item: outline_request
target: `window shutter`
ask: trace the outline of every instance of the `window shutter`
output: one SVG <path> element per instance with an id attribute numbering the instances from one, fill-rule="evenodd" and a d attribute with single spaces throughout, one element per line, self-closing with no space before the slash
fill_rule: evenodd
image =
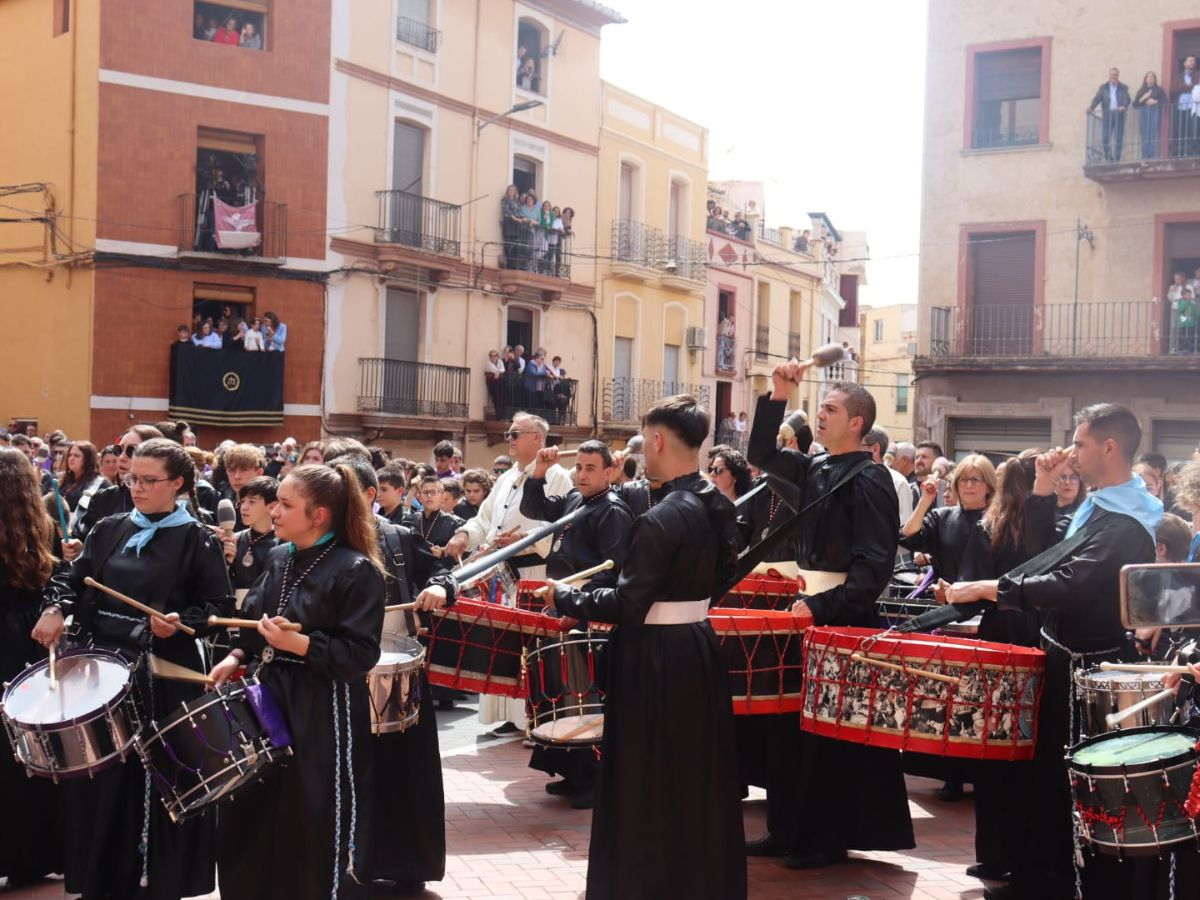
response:
<path id="1" fill-rule="evenodd" d="M 976 99 L 981 102 L 1036 98 L 1040 97 L 1041 78 L 1041 48 L 1035 48 L 979 54 L 976 58 Z"/>

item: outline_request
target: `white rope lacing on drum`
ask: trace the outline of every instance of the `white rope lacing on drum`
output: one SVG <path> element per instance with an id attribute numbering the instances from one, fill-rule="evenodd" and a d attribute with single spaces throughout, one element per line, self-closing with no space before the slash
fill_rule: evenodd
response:
<path id="1" fill-rule="evenodd" d="M 351 715 L 350 683 L 343 683 L 344 688 L 346 719 L 346 748 L 348 781 L 350 789 L 351 816 L 348 843 L 348 873 L 356 882 L 361 884 L 355 872 L 356 835 L 357 831 L 357 807 L 355 777 L 352 749 L 353 739 Z"/>
<path id="2" fill-rule="evenodd" d="M 332 705 L 334 733 L 335 793 L 334 860 L 333 883 L 331 898 L 336 900 L 339 891 L 340 875 L 341 817 L 341 758 L 340 717 L 337 688 L 335 683 L 332 692 Z"/>
<path id="3" fill-rule="evenodd" d="M 151 774 L 147 767 L 144 772 L 143 811 L 143 821 L 139 849 L 142 859 L 142 866 L 139 884 L 143 889 L 149 886 L 149 853 L 150 831 L 151 785 Z"/>

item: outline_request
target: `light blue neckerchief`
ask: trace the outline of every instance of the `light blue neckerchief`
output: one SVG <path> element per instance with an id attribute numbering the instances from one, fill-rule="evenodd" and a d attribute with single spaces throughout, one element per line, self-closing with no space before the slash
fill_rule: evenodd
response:
<path id="1" fill-rule="evenodd" d="M 313 545 L 314 548 L 328 543 L 334 539 L 335 535 L 333 531 L 328 531 L 319 538 Z M 290 556 L 294 556 L 296 552 L 296 547 L 294 542 L 288 542 L 288 552 Z"/>
<path id="2" fill-rule="evenodd" d="M 124 546 L 123 552 L 133 548 L 139 558 L 141 549 L 147 544 L 160 529 L 180 526 L 195 521 L 188 511 L 186 503 L 178 500 L 175 511 L 157 522 L 152 521 L 139 511 L 135 509 L 129 517 L 131 522 L 138 527 L 139 531 L 132 535 Z"/>
<path id="3" fill-rule="evenodd" d="M 1112 512 L 1123 514 L 1135 519 L 1150 534 L 1152 541 L 1156 540 L 1156 532 L 1163 515 L 1162 502 L 1148 492 L 1142 479 L 1134 473 L 1129 481 L 1090 492 L 1073 516 L 1065 536 L 1069 538 L 1085 524 L 1096 507 Z"/>

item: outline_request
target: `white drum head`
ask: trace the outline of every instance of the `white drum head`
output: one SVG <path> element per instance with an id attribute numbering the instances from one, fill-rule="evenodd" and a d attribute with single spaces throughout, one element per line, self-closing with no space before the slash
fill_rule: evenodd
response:
<path id="1" fill-rule="evenodd" d="M 418 640 L 407 635 L 385 632 L 381 638 L 381 654 L 375 668 L 388 667 L 396 667 L 405 668 L 419 665 L 424 656 L 425 650 Z"/>
<path id="2" fill-rule="evenodd" d="M 48 662 L 39 663 L 11 685 L 4 698 L 4 710 L 7 716 L 17 723 L 30 726 L 51 726 L 84 718 L 115 701 L 129 684 L 130 672 L 126 665 L 113 656 L 90 652 L 81 652 L 59 657 L 56 664 L 57 690 L 50 690 Z"/>
<path id="3" fill-rule="evenodd" d="M 587 716 L 564 716 L 537 726 L 530 731 L 532 737 L 548 743 L 593 743 L 601 739 L 603 732 L 603 718 L 597 714 Z"/>

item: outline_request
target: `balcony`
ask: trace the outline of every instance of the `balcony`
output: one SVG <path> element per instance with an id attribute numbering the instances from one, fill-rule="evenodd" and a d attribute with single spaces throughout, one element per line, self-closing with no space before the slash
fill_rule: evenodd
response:
<path id="1" fill-rule="evenodd" d="M 192 424 L 225 427 L 282 426 L 284 418 L 284 367 L 287 354 L 278 352 L 246 352 L 240 349 L 211 349 L 198 347 L 189 342 L 173 342 L 170 349 L 169 398 L 168 414 L 174 419 L 184 419 Z"/>
<path id="2" fill-rule="evenodd" d="M 755 348 L 755 360 L 764 362 L 769 359 L 769 352 L 770 326 L 766 323 L 759 323 L 756 325 Z"/>
<path id="3" fill-rule="evenodd" d="M 804 359 L 808 356 L 804 353 L 801 333 L 789 332 L 788 337 L 788 353 L 789 357 L 797 359 Z"/>
<path id="4" fill-rule="evenodd" d="M 402 42 L 419 48 L 429 53 L 436 53 L 440 45 L 442 35 L 440 30 L 432 28 L 428 24 L 401 15 L 397 20 L 396 39 Z"/>
<path id="5" fill-rule="evenodd" d="M 1086 141 L 1084 167 L 1085 176 L 1100 183 L 1187 177 L 1200 173 L 1200 120 L 1170 105 L 1132 109 L 1125 113 L 1093 112 L 1087 114 L 1085 125 Z"/>
<path id="6" fill-rule="evenodd" d="M 628 425 L 638 425 L 646 411 L 661 399 L 678 394 L 690 394 L 698 398 L 704 406 L 708 406 L 709 392 L 707 386 L 678 382 L 628 378 L 607 378 L 603 386 L 603 419 L 607 422 Z"/>
<path id="7" fill-rule="evenodd" d="M 179 227 L 178 250 L 180 254 L 197 257 L 241 260 L 247 262 L 282 264 L 287 256 L 287 205 L 262 200 L 239 207 L 219 205 L 211 193 L 201 194 L 198 205 L 196 194 L 179 194 Z"/>
<path id="8" fill-rule="evenodd" d="M 471 371 L 465 368 L 381 358 L 359 358 L 360 384 L 358 399 L 358 411 L 440 419 L 451 418 L 467 419 L 469 410 L 468 396 Z"/>
<path id="9" fill-rule="evenodd" d="M 510 374 L 488 383 L 488 401 L 486 413 L 488 418 L 505 421 L 510 420 L 515 413 L 522 411 L 540 416 L 553 426 L 577 426 L 577 403 L 578 383 L 575 379 L 527 378 L 522 374 Z"/>
<path id="10" fill-rule="evenodd" d="M 399 190 L 376 191 L 379 206 L 378 225 L 375 229 L 375 242 L 396 244 L 439 255 L 459 257 L 461 253 L 460 235 L 461 221 L 461 206 L 447 203 Z"/>
<path id="11" fill-rule="evenodd" d="M 760 220 L 758 224 L 758 240 L 781 249 L 792 249 L 789 247 L 785 247 L 782 235 L 779 228 L 770 228 L 766 226 L 765 222 Z"/>
<path id="12" fill-rule="evenodd" d="M 667 238 L 667 252 L 661 278 L 666 286 L 686 286 L 674 284 L 678 280 L 703 284 L 707 278 L 704 243 L 678 235 Z M 690 288 L 694 285 L 685 285 Z"/>
<path id="13" fill-rule="evenodd" d="M 706 275 L 705 249 L 703 243 L 678 235 L 667 236 L 661 229 L 631 220 L 614 220 L 612 227 L 612 270 L 615 275 L 644 282 L 659 280 L 664 287 L 689 291 L 702 290 Z"/>
<path id="14" fill-rule="evenodd" d="M 550 244 L 541 228 L 532 225 L 519 232 L 505 233 L 502 269 L 509 273 L 521 272 L 552 279 L 571 280 L 571 235 L 562 235 L 557 245 Z"/>

